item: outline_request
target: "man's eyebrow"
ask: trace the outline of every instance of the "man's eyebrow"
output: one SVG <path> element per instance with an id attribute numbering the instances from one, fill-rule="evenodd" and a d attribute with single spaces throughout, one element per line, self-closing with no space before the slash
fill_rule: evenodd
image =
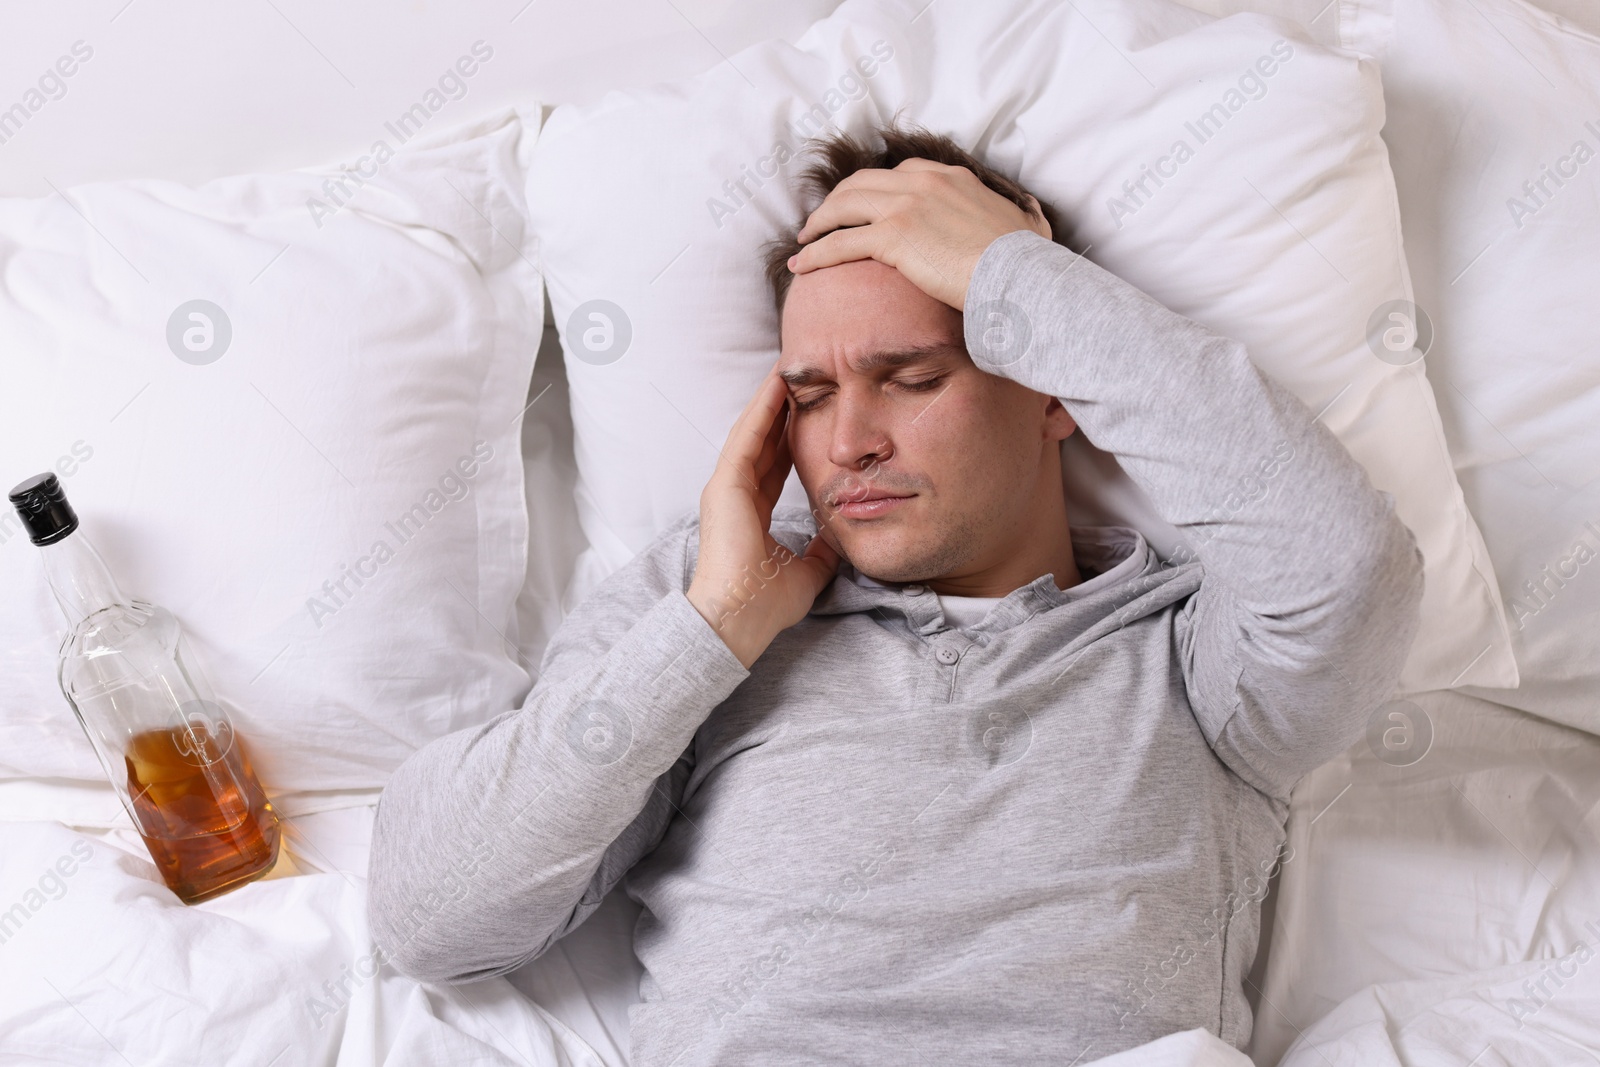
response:
<path id="1" fill-rule="evenodd" d="M 963 347 L 952 342 L 943 341 L 911 346 L 897 350 L 872 352 L 862 357 L 851 366 L 857 373 L 866 374 L 876 371 L 894 369 L 928 360 L 954 352 L 964 351 Z M 828 373 L 817 367 L 805 366 L 783 371 L 779 375 L 790 387 L 796 388 L 820 381 L 831 380 Z"/>

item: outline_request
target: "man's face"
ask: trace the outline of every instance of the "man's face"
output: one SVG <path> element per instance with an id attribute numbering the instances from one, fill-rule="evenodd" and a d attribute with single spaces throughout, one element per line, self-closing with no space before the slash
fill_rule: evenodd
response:
<path id="1" fill-rule="evenodd" d="M 1022 540 L 1038 513 L 1041 489 L 1052 476 L 1059 492 L 1058 444 L 1075 426 L 1058 401 L 975 367 L 965 349 L 962 313 L 922 292 L 895 269 L 873 260 L 856 260 L 794 276 L 783 313 L 779 371 L 788 383 L 793 409 L 788 435 L 794 464 L 828 543 L 861 573 L 885 582 L 925 581 L 983 571 L 998 564 Z M 836 506 L 884 493 L 905 498 L 870 512 Z"/>

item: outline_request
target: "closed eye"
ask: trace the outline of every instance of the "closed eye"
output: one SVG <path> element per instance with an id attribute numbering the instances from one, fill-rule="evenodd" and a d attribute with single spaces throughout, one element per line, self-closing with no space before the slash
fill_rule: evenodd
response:
<path id="1" fill-rule="evenodd" d="M 893 383 L 910 392 L 928 392 L 942 382 L 947 375 L 940 374 L 929 378 L 913 381 L 897 381 Z M 796 411 L 809 411 L 818 407 L 827 399 L 830 394 L 825 393 L 820 396 L 806 401 L 796 401 L 795 405 Z"/>

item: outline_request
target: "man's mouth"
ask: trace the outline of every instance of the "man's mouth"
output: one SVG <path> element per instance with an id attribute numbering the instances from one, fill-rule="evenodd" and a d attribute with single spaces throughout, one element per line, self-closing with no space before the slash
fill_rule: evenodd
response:
<path id="1" fill-rule="evenodd" d="M 836 504 L 836 511 L 843 517 L 855 519 L 873 518 L 890 513 L 916 494 L 899 494 L 878 490 L 870 490 L 864 493 L 840 498 Z"/>

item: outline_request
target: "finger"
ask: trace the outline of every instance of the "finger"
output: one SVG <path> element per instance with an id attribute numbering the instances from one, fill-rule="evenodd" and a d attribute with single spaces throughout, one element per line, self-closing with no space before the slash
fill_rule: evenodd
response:
<path id="1" fill-rule="evenodd" d="M 787 414 L 787 405 L 778 408 L 770 425 L 767 430 L 760 453 L 754 463 L 754 472 L 764 488 L 769 474 L 779 461 L 779 454 L 783 444 L 784 426 Z"/>
<path id="2" fill-rule="evenodd" d="M 793 273 L 798 274 L 858 259 L 874 259 L 894 267 L 898 261 L 897 253 L 902 240 L 889 224 L 872 224 L 836 230 L 803 247 L 791 260 L 790 268 Z"/>
<path id="3" fill-rule="evenodd" d="M 889 193 L 862 194 L 857 192 L 846 198 L 826 200 L 812 213 L 797 240 L 803 247 L 813 243 L 830 232 L 885 222 L 896 205 L 891 202 L 894 195 Z"/>
<path id="4" fill-rule="evenodd" d="M 913 176 L 926 172 L 959 172 L 971 179 L 975 178 L 969 168 L 945 164 L 919 157 L 910 157 L 892 169 L 868 168 L 854 172 L 838 183 L 811 214 L 796 236 L 803 245 L 815 235 L 842 226 L 877 221 L 898 206 L 890 197 L 928 195 L 927 185 L 914 182 Z M 834 212 L 844 212 L 843 216 L 836 216 Z"/>
<path id="5" fill-rule="evenodd" d="M 796 236 L 800 243 L 805 244 L 820 234 L 842 227 L 859 225 L 879 221 L 900 203 L 899 198 L 912 194 L 909 175 L 884 170 L 864 170 L 856 172 L 839 183 L 811 213 Z"/>
<path id="6" fill-rule="evenodd" d="M 775 415 L 786 395 L 785 384 L 774 368 L 762 382 L 731 430 L 722 453 L 722 458 L 736 477 L 750 485 L 755 485 L 756 462 L 765 445 Z"/>
<path id="7" fill-rule="evenodd" d="M 764 431 L 763 443 L 760 452 L 755 461 L 755 467 L 758 472 L 764 472 L 773 460 L 784 428 L 784 422 L 787 416 L 788 402 L 787 387 L 785 384 L 783 396 Z"/>
<path id="8" fill-rule="evenodd" d="M 813 578 L 815 588 L 813 595 L 820 593 L 829 583 L 841 563 L 841 557 L 826 541 L 819 532 L 809 541 L 802 555 L 801 563 Z"/>
<path id="9" fill-rule="evenodd" d="M 967 169 L 967 168 L 946 164 L 922 157 L 908 157 L 895 167 L 894 171 L 945 170 Z"/>
<path id="10" fill-rule="evenodd" d="M 774 507 L 792 468 L 792 457 L 787 431 L 789 414 L 787 406 L 775 422 L 778 432 L 770 464 L 764 468 L 760 480 L 760 489 L 764 502 Z"/>

